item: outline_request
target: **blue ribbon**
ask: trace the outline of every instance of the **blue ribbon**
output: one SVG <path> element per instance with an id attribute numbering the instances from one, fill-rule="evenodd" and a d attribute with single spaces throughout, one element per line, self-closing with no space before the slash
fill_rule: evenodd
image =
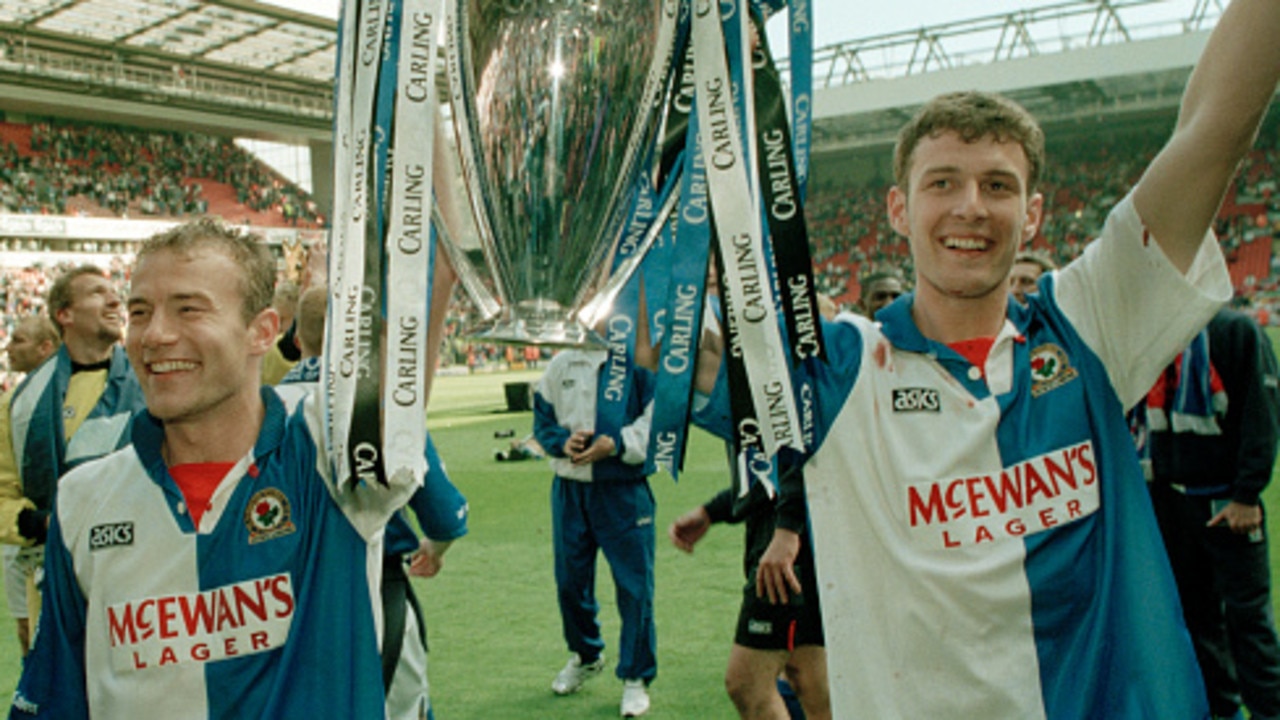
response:
<path id="1" fill-rule="evenodd" d="M 678 259 L 670 268 L 669 288 L 662 307 L 665 311 L 665 328 L 655 390 L 655 406 L 662 408 L 662 413 L 655 413 L 651 423 L 649 463 L 665 468 L 676 480 L 682 467 L 687 437 L 688 417 L 701 328 L 706 278 L 711 241 L 710 200 L 707 194 L 707 179 L 698 138 L 699 124 L 696 112 L 689 116 L 681 182 L 679 211 L 673 245 Z"/>
<path id="2" fill-rule="evenodd" d="M 647 322 L 647 319 L 638 318 L 639 290 L 642 274 L 637 272 L 617 294 L 603 330 L 608 352 L 605 367 L 600 378 L 597 403 L 596 432 L 617 437 L 627 421 L 627 410 L 632 389 L 632 368 L 635 349 L 636 322 Z M 614 272 L 638 251 L 645 236 L 658 214 L 658 206 L 648 174 L 642 172 L 638 178 L 628 215 L 628 220 L 623 226 L 612 268 Z"/>
<path id="3" fill-rule="evenodd" d="M 796 180 L 801 201 L 806 200 L 812 135 L 813 61 L 812 0 L 789 0 L 790 7 L 789 16 L 789 66 L 791 75 L 792 135 Z"/>

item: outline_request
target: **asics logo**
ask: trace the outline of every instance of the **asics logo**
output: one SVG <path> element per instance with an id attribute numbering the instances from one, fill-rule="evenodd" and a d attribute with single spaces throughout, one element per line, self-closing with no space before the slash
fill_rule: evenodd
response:
<path id="1" fill-rule="evenodd" d="M 938 390 L 930 388 L 897 388 L 892 391 L 892 402 L 894 412 L 940 412 L 941 404 Z"/>
<path id="2" fill-rule="evenodd" d="M 134 526 L 132 522 L 117 523 L 100 525 L 90 528 L 89 545 L 90 550 L 97 550 L 111 547 L 132 545 L 134 538 Z"/>

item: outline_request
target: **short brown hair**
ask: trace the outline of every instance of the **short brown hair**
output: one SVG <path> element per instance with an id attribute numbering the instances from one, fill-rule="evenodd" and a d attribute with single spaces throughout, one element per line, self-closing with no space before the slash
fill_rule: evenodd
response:
<path id="1" fill-rule="evenodd" d="M 1023 263 L 1028 263 L 1037 265 L 1043 273 L 1047 273 L 1056 270 L 1056 265 L 1048 256 L 1041 252 L 1037 251 L 1021 251 L 1015 257 L 1014 264 Z"/>
<path id="2" fill-rule="evenodd" d="M 239 285 L 242 303 L 242 315 L 246 324 L 271 305 L 274 293 L 276 261 L 259 236 L 227 225 L 214 218 L 202 217 L 158 234 L 145 241 L 137 254 L 137 263 L 154 254 L 167 251 L 187 256 L 199 249 L 208 248 L 224 253 L 234 261 L 241 271 Z"/>
<path id="3" fill-rule="evenodd" d="M 976 91 L 964 91 L 940 95 L 927 102 L 899 132 L 894 155 L 894 170 L 895 182 L 904 192 L 909 190 L 909 173 L 914 151 L 924 137 L 937 137 L 947 132 L 955 132 L 966 142 L 975 142 L 990 135 L 998 142 L 1016 142 L 1021 145 L 1028 160 L 1027 195 L 1034 193 L 1045 163 L 1045 137 L 1038 123 L 1024 107 L 1001 95 Z"/>
<path id="4" fill-rule="evenodd" d="M 94 275 L 105 278 L 107 274 L 99 267 L 92 264 L 84 264 L 75 267 L 60 275 L 53 283 L 47 292 L 46 301 L 46 308 L 49 318 L 57 329 L 60 337 L 63 331 L 61 324 L 57 320 L 57 313 L 71 305 L 75 300 L 71 287 L 74 280 L 85 275 Z"/>
<path id="5" fill-rule="evenodd" d="M 294 311 L 299 301 L 301 292 L 299 287 L 294 283 L 287 281 L 281 281 L 276 286 L 273 297 L 273 303 L 277 308 L 284 307 Z"/>

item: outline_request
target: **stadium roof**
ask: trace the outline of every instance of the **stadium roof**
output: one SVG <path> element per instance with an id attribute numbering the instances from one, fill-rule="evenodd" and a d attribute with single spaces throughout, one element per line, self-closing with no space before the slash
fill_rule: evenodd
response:
<path id="1" fill-rule="evenodd" d="M 324 141 L 330 135 L 337 26 L 333 19 L 248 0 L 0 0 L 0 109 L 215 131 L 286 141 Z M 1218 7 L 1217 0 L 1199 0 L 1187 16 L 1148 25 L 1146 13 L 1157 8 L 1168 16 L 1167 3 L 1154 0 L 1069 0 L 1042 7 L 843 42 L 819 49 L 815 55 L 814 152 L 834 152 L 885 144 L 918 99 L 955 86 L 983 87 L 1013 95 L 1044 120 L 1070 120 L 1077 117 L 1174 106 L 1197 49 L 1185 41 L 1202 38 Z"/>
<path id="2" fill-rule="evenodd" d="M 1089 123 L 1104 118 L 1114 128 L 1121 122 L 1142 126 L 1159 117 L 1162 123 L 1175 113 L 1188 75 L 1222 9 L 1217 0 L 1197 0 L 1194 7 L 1174 15 L 1164 0 L 1075 0 L 842 42 L 815 51 L 814 79 L 819 91 L 814 100 L 813 153 L 836 153 L 891 146 L 897 131 L 921 103 L 942 92 L 968 88 L 1000 92 L 1020 102 L 1044 125 L 1090 128 Z"/>
<path id="3" fill-rule="evenodd" d="M 299 144 L 327 141 L 330 135 L 337 26 L 335 20 L 248 0 L 0 0 L 0 108 L 3 112 L 205 132 Z"/>
<path id="4" fill-rule="evenodd" d="M 251 70 L 286 74 L 323 82 L 332 82 L 336 28 L 335 21 L 245 0 L 0 0 L 0 27 L 8 26 L 24 32 L 71 38 L 112 47 L 161 53 L 197 62 L 225 64 Z"/>

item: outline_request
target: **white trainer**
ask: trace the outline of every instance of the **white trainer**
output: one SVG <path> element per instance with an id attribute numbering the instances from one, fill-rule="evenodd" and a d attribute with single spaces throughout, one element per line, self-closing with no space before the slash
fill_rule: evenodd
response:
<path id="1" fill-rule="evenodd" d="M 625 680 L 621 704 L 621 715 L 625 718 L 632 718 L 641 716 L 646 714 L 650 707 L 650 700 L 645 683 L 640 679 Z"/>
<path id="2" fill-rule="evenodd" d="M 605 667 L 605 659 L 603 654 L 593 662 L 587 664 L 583 664 L 579 655 L 575 653 L 557 675 L 552 683 L 552 691 L 558 695 L 567 695 L 577 692 L 586 681 L 599 675 Z"/>

